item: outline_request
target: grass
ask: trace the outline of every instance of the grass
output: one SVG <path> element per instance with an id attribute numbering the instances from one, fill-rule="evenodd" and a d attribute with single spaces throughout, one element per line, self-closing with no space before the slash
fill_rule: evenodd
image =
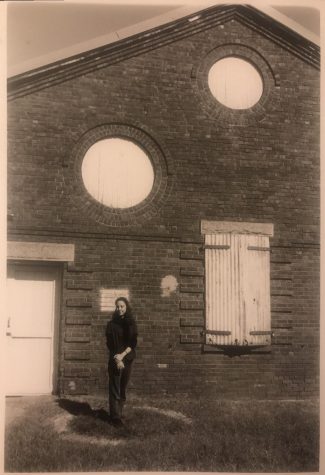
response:
<path id="1" fill-rule="evenodd" d="M 7 427 L 5 453 L 5 468 L 7 472 L 129 471 L 154 471 L 305 472 L 318 471 L 319 433 L 319 412 L 317 403 L 310 401 L 200 401 L 187 398 L 141 399 L 132 397 L 126 408 L 125 427 L 117 428 L 108 423 L 105 411 L 105 401 L 94 398 L 81 402 L 69 400 L 41 400 L 30 407 L 27 414 L 19 418 Z M 170 409 L 183 413 L 190 421 L 168 412 Z M 57 422 L 59 417 L 63 425 L 58 433 Z"/>

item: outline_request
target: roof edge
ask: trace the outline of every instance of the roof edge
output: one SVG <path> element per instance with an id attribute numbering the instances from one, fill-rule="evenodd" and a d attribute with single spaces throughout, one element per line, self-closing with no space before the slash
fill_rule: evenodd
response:
<path id="1" fill-rule="evenodd" d="M 320 69 L 320 56 L 319 47 L 312 42 L 252 5 L 237 3 L 215 5 L 215 1 L 212 7 L 197 11 L 179 19 L 174 20 L 157 27 L 126 37 L 100 47 L 78 54 L 21 74 L 8 79 L 8 99 L 14 99 L 108 66 L 139 55 L 204 31 L 209 28 L 236 19 L 242 23 L 280 46 L 318 70 Z"/>
<path id="2" fill-rule="evenodd" d="M 63 61 L 76 56 L 96 49 L 153 29 L 192 15 L 198 14 L 211 7 L 215 7 L 225 5 L 231 6 L 240 5 L 249 5 L 253 7 L 277 21 L 314 44 L 320 47 L 320 38 L 316 35 L 301 25 L 270 6 L 263 6 L 260 1 L 250 1 L 244 2 L 237 0 L 230 2 L 211 0 L 205 0 L 190 6 L 188 5 L 140 22 L 135 25 L 120 29 L 106 35 L 102 35 L 87 41 L 79 43 L 69 47 L 53 51 L 48 54 L 39 56 L 12 66 L 7 66 L 8 77 L 12 78 L 30 71 L 42 68 L 59 61 Z"/>
<path id="3" fill-rule="evenodd" d="M 257 2 L 251 2 L 250 4 L 261 11 L 297 33 L 316 45 L 320 47 L 321 42 L 320 37 L 303 26 L 294 20 L 288 17 L 280 12 L 274 8 L 270 6 L 265 6 L 261 5 Z M 246 2 L 247 4 L 250 2 Z"/>

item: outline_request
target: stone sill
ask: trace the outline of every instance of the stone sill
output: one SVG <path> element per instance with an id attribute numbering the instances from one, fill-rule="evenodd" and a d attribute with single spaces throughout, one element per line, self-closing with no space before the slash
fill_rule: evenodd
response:
<path id="1" fill-rule="evenodd" d="M 271 345 L 259 346 L 238 346 L 226 345 L 222 346 L 203 344 L 202 347 L 202 353 L 220 354 L 228 356 L 236 356 L 258 354 L 268 354 L 272 353 L 272 349 Z"/>

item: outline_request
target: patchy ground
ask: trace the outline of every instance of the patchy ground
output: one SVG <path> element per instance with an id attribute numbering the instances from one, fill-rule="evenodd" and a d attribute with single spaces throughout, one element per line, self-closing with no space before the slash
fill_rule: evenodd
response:
<path id="1" fill-rule="evenodd" d="M 38 405 L 41 401 L 43 402 L 48 401 L 49 404 L 51 404 L 53 400 L 52 396 L 26 396 L 22 397 L 10 397 L 6 398 L 5 417 L 5 424 L 7 428 L 11 424 L 27 414 L 29 409 L 31 409 L 35 404 Z"/>
<path id="2" fill-rule="evenodd" d="M 13 472 L 122 471 L 190 471 L 305 472 L 318 470 L 319 435 L 319 410 L 317 401 L 221 401 L 166 397 L 162 398 L 147 398 L 131 397 L 126 407 L 123 427 L 115 428 L 110 422 L 106 411 L 107 401 L 97 397 L 61 398 L 47 396 L 37 397 L 7 398 L 6 406 L 5 470 Z"/>

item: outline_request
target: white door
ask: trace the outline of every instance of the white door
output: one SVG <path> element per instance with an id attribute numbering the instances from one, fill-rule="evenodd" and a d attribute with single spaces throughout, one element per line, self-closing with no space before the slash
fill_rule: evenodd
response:
<path id="1" fill-rule="evenodd" d="M 54 387 L 54 338 L 59 286 L 58 269 L 42 266 L 13 265 L 9 268 L 7 281 L 8 289 L 8 313 L 6 367 L 6 395 L 51 394 Z"/>

